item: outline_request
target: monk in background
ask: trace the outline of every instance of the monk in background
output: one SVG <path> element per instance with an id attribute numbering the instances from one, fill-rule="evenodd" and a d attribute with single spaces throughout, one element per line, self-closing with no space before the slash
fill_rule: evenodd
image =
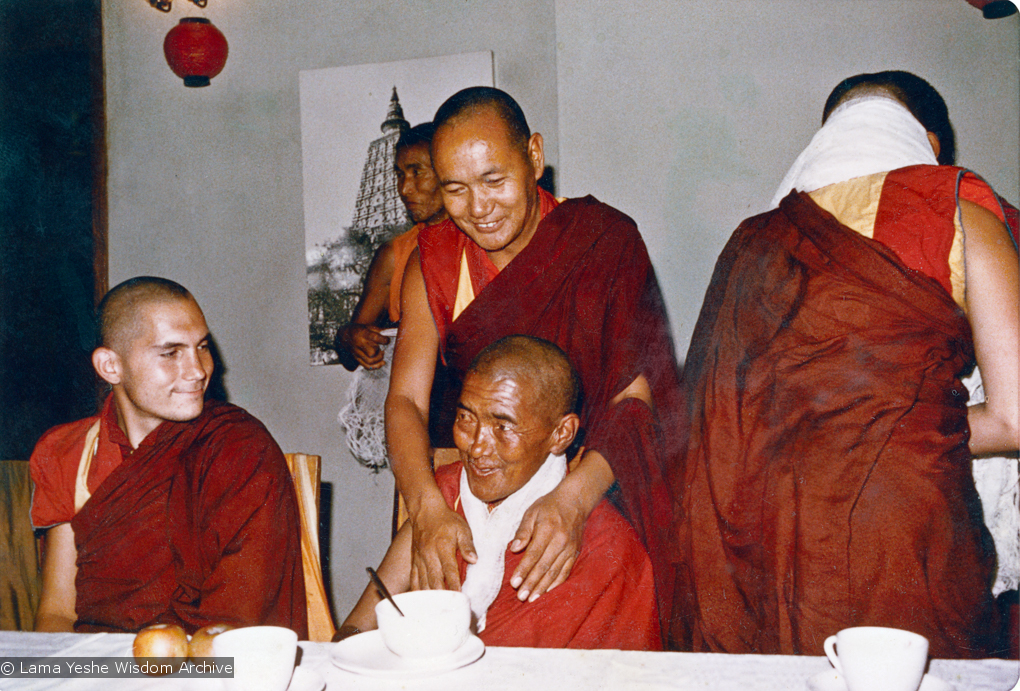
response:
<path id="1" fill-rule="evenodd" d="M 397 177 L 398 193 L 415 225 L 407 231 L 380 246 L 371 262 L 362 293 L 348 325 L 339 329 L 335 337 L 335 349 L 344 367 L 352 372 L 359 365 L 368 369 L 375 369 L 383 366 L 383 352 L 379 346 L 389 344 L 389 338 L 381 333 L 385 327 L 400 322 L 400 297 L 402 280 L 408 259 L 417 246 L 417 238 L 422 229 L 441 222 L 447 218 L 440 193 L 438 180 L 433 170 L 429 148 L 435 129 L 431 122 L 420 124 L 401 133 L 395 147 L 394 169 Z"/>
<path id="2" fill-rule="evenodd" d="M 507 93 L 488 87 L 473 87 L 454 94 L 437 112 L 431 152 L 449 219 L 422 232 L 417 255 L 410 258 L 404 279 L 401 318 L 386 409 L 387 442 L 398 488 L 407 503 L 412 529 L 411 589 L 461 588 L 458 554 L 471 564 L 478 559 L 466 520 L 450 509 L 433 474 L 428 434 L 429 400 L 437 354 L 460 378 L 481 349 L 507 335 L 527 334 L 558 344 L 578 371 L 582 384 L 581 426 L 586 429 L 585 450 L 570 474 L 526 511 L 509 549 L 524 554 L 509 580 L 521 600 L 534 600 L 566 580 L 579 554 L 586 519 L 616 480 L 624 513 L 637 531 L 653 561 L 658 597 L 670 604 L 675 556 L 672 498 L 666 476 L 675 459 L 675 436 L 660 433 L 675 426 L 671 417 L 679 408 L 678 372 L 662 296 L 644 244 L 632 219 L 591 197 L 558 201 L 536 185 L 545 165 L 542 135 L 531 132 L 520 106 Z"/>
<path id="3" fill-rule="evenodd" d="M 35 486 L 31 514 L 36 529 L 47 529 L 41 598 L 36 621 L 37 631 L 134 632 L 152 624 L 176 623 L 190 633 L 206 625 L 223 622 L 242 627 L 260 624 L 285 626 L 307 639 L 306 603 L 300 549 L 300 526 L 295 492 L 282 452 L 265 427 L 245 411 L 230 404 L 204 399 L 213 369 L 208 326 L 195 299 L 181 285 L 162 278 L 140 277 L 128 280 L 109 291 L 99 305 L 100 343 L 91 356 L 94 369 L 112 387 L 99 415 L 52 428 L 39 441 L 29 462 Z"/>
<path id="4" fill-rule="evenodd" d="M 924 80 L 902 71 L 857 76 L 833 98 L 823 126 L 792 168 L 773 201 L 776 209 L 743 222 L 719 257 L 692 340 L 684 370 L 686 452 L 679 517 L 681 558 L 671 636 L 684 649 L 730 653 L 819 654 L 826 637 L 850 626 L 873 625 L 907 629 L 928 637 L 933 658 L 984 657 L 994 651 L 999 630 L 991 588 L 996 559 L 972 478 L 971 456 L 1018 449 L 1018 256 L 995 193 L 971 172 L 937 163 L 949 117 L 940 95 Z M 961 378 L 978 363 L 984 379 L 986 402 L 969 407 Z"/>
<path id="5" fill-rule="evenodd" d="M 435 477 L 448 507 L 469 523 L 479 558 L 474 564 L 458 559 L 459 574 L 474 615 L 475 630 L 487 646 L 644 650 L 662 649 L 651 563 L 635 531 L 606 498 L 590 513 L 571 575 L 563 584 L 534 601 L 519 601 L 510 577 L 523 556 L 507 549 L 523 516 L 534 500 L 555 489 L 567 473 L 566 453 L 578 434 L 579 379 L 562 350 L 547 341 L 526 336 L 509 336 L 485 348 L 470 366 L 461 391 L 453 433 L 461 461 L 438 469 Z M 391 593 L 405 592 L 410 589 L 412 526 L 408 521 L 399 531 L 378 570 Z M 376 628 L 374 608 L 382 596 L 371 584 L 338 633 L 344 636 Z"/>

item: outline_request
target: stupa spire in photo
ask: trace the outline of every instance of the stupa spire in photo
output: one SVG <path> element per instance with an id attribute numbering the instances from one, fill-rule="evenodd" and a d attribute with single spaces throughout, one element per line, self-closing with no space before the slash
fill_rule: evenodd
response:
<path id="1" fill-rule="evenodd" d="M 390 239 L 398 228 L 403 229 L 410 226 L 410 221 L 399 195 L 394 166 L 396 144 L 402 132 L 411 127 L 405 117 L 394 85 L 386 118 L 380 126 L 383 135 L 369 144 L 350 230 L 366 234 L 375 244 Z"/>

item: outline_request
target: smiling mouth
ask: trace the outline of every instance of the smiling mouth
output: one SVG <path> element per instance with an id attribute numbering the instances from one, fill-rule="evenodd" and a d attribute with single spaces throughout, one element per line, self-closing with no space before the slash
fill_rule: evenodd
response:
<path id="1" fill-rule="evenodd" d="M 491 231 L 495 229 L 500 225 L 500 221 L 494 221 L 485 223 L 475 222 L 474 225 L 477 229 L 484 232 L 487 231 Z"/>
<path id="2" fill-rule="evenodd" d="M 481 467 L 469 463 L 468 466 L 473 474 L 480 477 L 484 477 L 498 473 L 500 468 L 496 467 Z"/>

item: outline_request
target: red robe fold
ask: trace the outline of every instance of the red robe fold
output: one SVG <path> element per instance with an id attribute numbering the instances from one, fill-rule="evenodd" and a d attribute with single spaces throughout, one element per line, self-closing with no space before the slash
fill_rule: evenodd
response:
<path id="1" fill-rule="evenodd" d="M 478 635 L 487 646 L 595 649 L 662 650 L 651 563 L 634 530 L 607 500 L 603 500 L 592 512 L 585 526 L 581 549 L 570 576 L 564 583 L 530 603 L 520 601 L 509 580 L 524 555 L 506 551 L 503 583 L 497 597 L 486 613 L 486 628 Z M 438 469 L 436 479 L 450 507 L 464 515 L 459 501 L 462 464 L 458 462 Z M 461 580 L 465 579 L 467 563 L 459 559 Z"/>
<path id="2" fill-rule="evenodd" d="M 995 558 L 972 479 L 968 446 L 967 393 L 959 377 L 974 362 L 971 327 L 940 281 L 907 267 L 894 251 L 839 224 L 806 196 L 794 193 L 775 211 L 744 221 L 719 257 L 693 337 L 684 372 L 686 450 L 679 521 L 681 556 L 672 633 L 675 644 L 687 649 L 736 653 L 821 653 L 824 638 L 847 626 L 878 625 L 909 629 L 928 637 L 932 657 L 982 657 L 997 626 L 990 590 Z M 913 195 L 924 208 L 947 208 L 948 216 L 920 214 L 939 228 L 918 225 L 906 231 L 952 237 L 953 198 L 946 203 Z"/>
<path id="3" fill-rule="evenodd" d="M 97 459 L 116 456 L 118 444 L 125 460 L 109 470 L 77 515 L 63 515 L 55 507 L 73 506 L 73 480 L 82 451 L 84 434 L 95 418 L 54 428 L 39 442 L 31 460 L 36 487 L 33 515 L 36 525 L 71 520 L 77 550 L 76 601 L 76 631 L 135 631 L 155 623 L 178 623 L 190 632 L 210 623 L 225 622 L 240 626 L 260 624 L 287 626 L 307 638 L 307 622 L 296 497 L 283 454 L 262 424 L 237 406 L 208 400 L 200 417 L 183 423 L 164 422 L 133 452 L 117 425 L 111 399 L 101 414 L 103 422 Z"/>
<path id="4" fill-rule="evenodd" d="M 499 273 L 485 270 L 483 257 L 472 260 L 475 245 L 449 221 L 426 229 L 419 237 L 422 270 L 445 361 L 461 377 L 476 354 L 493 342 L 507 335 L 524 334 L 544 338 L 563 348 L 581 377 L 583 390 L 582 425 L 586 431 L 585 446 L 605 456 L 621 485 L 625 512 L 646 546 L 654 567 L 661 614 L 665 617 L 672 599 L 673 567 L 676 558 L 675 533 L 670 530 L 673 501 L 667 478 L 678 454 L 674 435 L 661 435 L 660 430 L 675 428 L 674 412 L 679 410 L 679 377 L 665 307 L 647 250 L 632 219 L 591 197 L 567 200 L 548 211 L 528 245 Z M 466 247 L 476 298 L 454 322 L 450 320 L 462 252 Z M 641 374 L 650 382 L 656 412 L 633 400 L 611 409 L 609 401 Z M 544 192 L 543 211 L 551 207 Z"/>

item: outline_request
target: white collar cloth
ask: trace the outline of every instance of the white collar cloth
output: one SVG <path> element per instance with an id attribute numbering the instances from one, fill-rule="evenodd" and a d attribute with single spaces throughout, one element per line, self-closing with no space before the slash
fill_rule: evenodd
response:
<path id="1" fill-rule="evenodd" d="M 899 101 L 880 95 L 868 95 L 852 99 L 836 108 L 789 170 L 770 203 L 769 209 L 777 208 L 780 201 L 792 191 L 811 192 L 826 186 L 854 178 L 920 164 L 937 165 L 937 160 L 925 129 Z"/>
<path id="2" fill-rule="evenodd" d="M 486 503 L 475 497 L 470 491 L 465 470 L 461 471 L 460 486 L 461 504 L 472 534 L 472 538 L 478 559 L 475 564 L 468 564 L 465 579 L 460 589 L 468 596 L 471 609 L 477 620 L 477 632 L 485 629 L 486 613 L 499 592 L 504 576 L 504 558 L 507 547 L 514 537 L 526 510 L 538 499 L 552 491 L 565 478 L 567 465 L 565 455 L 550 455 L 534 476 L 520 489 L 509 496 L 491 511 Z"/>

